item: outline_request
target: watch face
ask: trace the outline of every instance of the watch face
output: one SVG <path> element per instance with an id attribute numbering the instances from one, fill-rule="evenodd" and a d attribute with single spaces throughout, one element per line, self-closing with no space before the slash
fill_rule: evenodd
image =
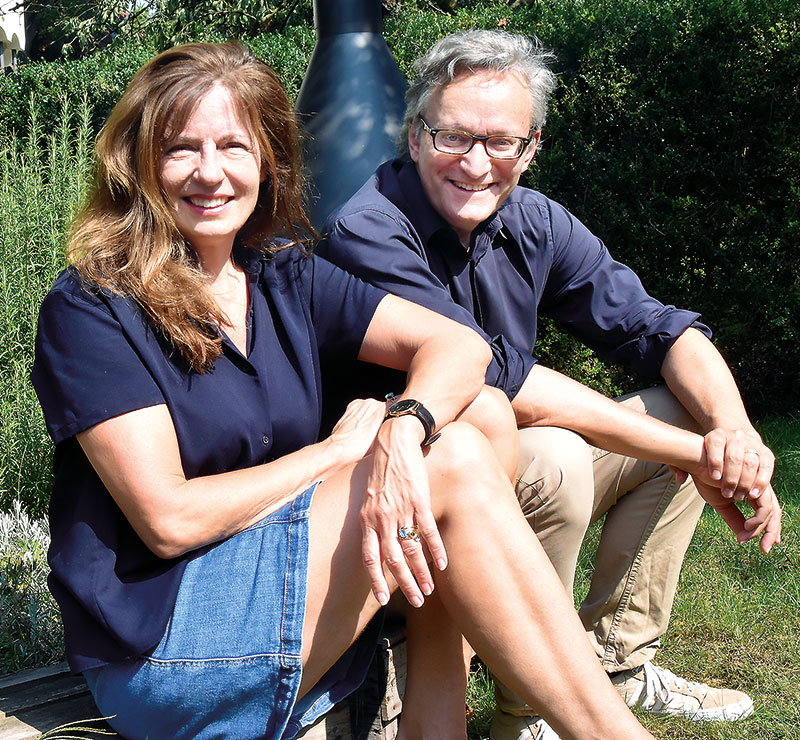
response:
<path id="1" fill-rule="evenodd" d="M 404 414 L 415 410 L 419 406 L 418 402 L 413 399 L 404 399 L 393 404 L 390 408 L 388 413 L 395 415 L 400 414 Z"/>

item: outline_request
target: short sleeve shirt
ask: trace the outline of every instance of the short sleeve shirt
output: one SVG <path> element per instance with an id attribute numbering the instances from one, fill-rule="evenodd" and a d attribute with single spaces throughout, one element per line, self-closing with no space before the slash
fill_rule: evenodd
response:
<path id="1" fill-rule="evenodd" d="M 373 313 L 385 293 L 320 259 L 305 256 L 295 248 L 283 248 L 271 256 L 243 250 L 236 258 L 246 272 L 249 287 L 248 350 L 246 358 L 224 337 L 223 352 L 209 372 L 191 372 L 184 360 L 152 326 L 132 299 L 84 286 L 73 268 L 62 273 L 41 306 L 32 379 L 55 447 L 54 466 L 55 478 L 51 501 L 50 586 L 62 610 L 69 661 L 75 672 L 144 652 L 155 646 L 163 635 L 187 557 L 161 560 L 143 545 L 84 456 L 74 435 L 102 421 L 133 410 L 159 404 L 167 405 L 175 426 L 184 473 L 188 479 L 263 464 L 318 440 L 321 410 L 320 357 L 356 358 Z"/>
<path id="2" fill-rule="evenodd" d="M 666 305 L 647 294 L 635 272 L 613 259 L 602 242 L 563 207 L 538 192 L 517 186 L 497 212 L 473 232 L 473 245 L 468 252 L 460 243 L 454 231 L 435 210 L 425 195 L 415 164 L 398 161 L 384 163 L 361 189 L 331 217 L 317 253 L 366 280 L 483 332 L 493 345 L 494 361 L 486 380 L 514 397 L 532 366 L 539 315 L 548 316 L 607 360 L 621 364 L 645 378 L 656 378 L 669 347 L 685 329 L 692 325 L 709 335 L 698 314 Z"/>

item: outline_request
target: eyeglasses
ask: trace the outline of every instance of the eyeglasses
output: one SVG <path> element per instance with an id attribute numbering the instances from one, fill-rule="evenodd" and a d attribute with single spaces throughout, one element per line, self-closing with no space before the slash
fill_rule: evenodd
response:
<path id="1" fill-rule="evenodd" d="M 478 141 L 482 143 L 488 156 L 495 159 L 513 160 L 519 158 L 531 142 L 533 137 L 523 137 L 507 135 L 478 136 L 465 131 L 449 129 L 434 129 L 429 126 L 422 116 L 418 114 L 419 119 L 425 131 L 431 135 L 434 148 L 443 153 L 454 155 L 463 155 L 469 152 Z"/>

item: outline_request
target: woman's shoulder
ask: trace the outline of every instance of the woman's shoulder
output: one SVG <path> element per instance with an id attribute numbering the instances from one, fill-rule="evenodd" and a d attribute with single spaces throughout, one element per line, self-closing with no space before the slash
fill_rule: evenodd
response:
<path id="1" fill-rule="evenodd" d="M 74 266 L 70 265 L 59 274 L 44 299 L 43 307 L 50 303 L 61 303 L 66 302 L 103 308 L 116 298 L 121 300 L 123 296 L 117 296 L 110 291 L 94 283 L 83 276 Z"/>

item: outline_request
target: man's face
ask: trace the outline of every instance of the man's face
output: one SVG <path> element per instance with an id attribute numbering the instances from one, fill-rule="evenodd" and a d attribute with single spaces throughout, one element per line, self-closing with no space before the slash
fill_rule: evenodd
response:
<path id="1" fill-rule="evenodd" d="M 436 210 L 455 230 L 464 246 L 469 248 L 471 232 L 499 208 L 514 188 L 533 157 L 539 138 L 539 132 L 518 160 L 490 159 L 483 144 L 477 141 L 468 153 L 461 155 L 448 154 L 435 150 L 431 136 L 423 130 L 417 135 L 415 122 L 411 122 L 409 130 L 409 148 L 412 160 L 416 163 L 426 195 Z M 481 136 L 496 135 L 529 136 L 531 122 L 529 89 L 520 76 L 514 72 L 500 73 L 486 70 L 475 73 L 464 73 L 454 79 L 451 83 L 435 92 L 427 109 L 421 112 L 425 121 L 432 129 L 455 129 Z"/>

